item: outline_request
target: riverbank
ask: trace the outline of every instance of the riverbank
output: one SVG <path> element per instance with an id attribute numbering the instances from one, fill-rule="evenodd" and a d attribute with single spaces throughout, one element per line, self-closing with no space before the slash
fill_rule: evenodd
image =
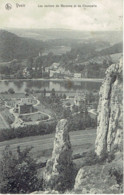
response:
<path id="1" fill-rule="evenodd" d="M 64 81 L 76 81 L 77 82 L 86 81 L 89 82 L 87 81 L 92 82 L 90 81 L 95 82 L 102 82 L 103 80 L 104 79 L 94 78 L 66 78 L 62 79 L 56 78 L 51 78 L 47 79 L 43 78 L 38 78 L 36 79 L 0 79 L 0 81 L 10 81 L 8 82 L 17 81 L 61 81 L 59 82 Z"/>

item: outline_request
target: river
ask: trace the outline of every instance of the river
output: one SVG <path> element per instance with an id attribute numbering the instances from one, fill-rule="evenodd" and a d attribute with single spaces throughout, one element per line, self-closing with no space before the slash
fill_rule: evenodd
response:
<path id="1" fill-rule="evenodd" d="M 55 91 L 64 91 L 73 92 L 85 90 L 85 89 L 88 90 L 93 91 L 91 90 L 96 90 L 98 91 L 101 85 L 101 81 L 98 81 L 93 79 L 93 80 L 86 81 L 84 80 L 75 81 L 67 80 L 32 80 L 18 80 L 0 81 L 0 93 L 3 92 L 8 91 L 8 89 L 13 88 L 16 93 L 21 93 L 25 92 L 25 89 L 28 88 L 28 89 L 41 90 L 45 89 L 49 91 L 51 91 L 54 87 Z"/>

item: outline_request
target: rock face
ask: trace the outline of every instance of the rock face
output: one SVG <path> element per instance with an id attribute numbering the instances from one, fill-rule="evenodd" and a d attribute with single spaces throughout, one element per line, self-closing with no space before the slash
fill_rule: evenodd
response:
<path id="1" fill-rule="evenodd" d="M 94 188 L 95 178 L 93 182 L 93 176 L 96 177 L 96 175 L 94 173 L 96 168 L 94 166 L 94 170 L 93 171 L 89 168 L 91 167 L 85 167 L 83 168 L 82 168 L 79 170 L 77 175 L 75 181 L 74 189 L 75 193 L 85 194 L 89 193 L 96 194 L 96 192 L 98 193 L 102 193 L 102 192 L 99 188 L 95 189 L 97 188 Z M 90 181 L 91 179 L 92 181 L 92 182 Z M 102 185 L 98 186 L 101 187 L 101 186 Z"/>
<path id="2" fill-rule="evenodd" d="M 109 174 L 109 171 L 112 166 L 113 165 L 109 163 L 109 164 L 102 166 L 104 165 L 98 165 L 98 164 L 90 166 L 85 166 L 83 167 L 79 170 L 75 180 L 74 191 L 75 194 L 120 194 L 121 192 L 120 188 L 119 190 L 119 185 L 118 185 L 115 177 L 113 176 L 112 178 Z"/>
<path id="3" fill-rule="evenodd" d="M 122 149 L 122 141 L 123 121 L 123 109 L 123 95 L 122 91 L 123 85 L 122 80 L 122 73 L 123 75 L 122 66 L 123 60 L 121 59 L 119 63 L 111 65 L 107 70 L 106 72 L 106 76 L 102 85 L 100 89 L 100 96 L 98 110 L 98 115 L 97 122 L 98 120 L 97 129 L 97 135 L 95 145 L 95 151 L 98 156 L 100 156 L 104 153 L 108 153 L 116 149 L 118 151 Z"/>
<path id="4" fill-rule="evenodd" d="M 71 187 L 73 175 L 73 171 L 72 152 L 71 145 L 68 130 L 68 125 L 67 120 L 63 119 L 59 121 L 56 128 L 56 133 L 54 142 L 54 146 L 52 154 L 52 157 L 47 163 L 43 178 L 44 178 L 44 184 L 45 190 L 51 191 L 49 190 L 65 191 L 66 189 Z"/>

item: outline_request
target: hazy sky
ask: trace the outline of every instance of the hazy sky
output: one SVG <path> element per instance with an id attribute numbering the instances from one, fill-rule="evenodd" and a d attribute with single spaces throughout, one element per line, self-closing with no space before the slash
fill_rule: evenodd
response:
<path id="1" fill-rule="evenodd" d="M 118 31 L 122 30 L 122 0 L 66 0 L 0 0 L 0 28 L 56 28 L 61 28 L 77 30 L 96 31 L 105 31 L 107 30 Z M 38 5 L 55 5 L 57 4 L 61 6 L 61 4 L 66 5 L 95 5 L 98 7 L 94 7 L 84 8 L 85 7 L 77 8 L 79 7 L 71 8 L 38 8 Z M 12 10 L 6 10 L 5 7 L 6 3 L 10 3 L 12 6 Z M 16 3 L 25 4 L 26 8 L 16 8 Z"/>

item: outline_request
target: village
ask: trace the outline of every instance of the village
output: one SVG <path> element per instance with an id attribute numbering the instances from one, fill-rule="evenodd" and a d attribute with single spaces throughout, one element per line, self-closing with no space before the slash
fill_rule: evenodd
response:
<path id="1" fill-rule="evenodd" d="M 14 59 L 8 62 L 0 62 L 0 80 L 11 79 L 56 79 L 60 80 L 63 79 L 80 80 L 93 78 L 101 81 L 101 80 L 104 76 L 106 66 L 108 66 L 111 62 L 113 57 L 109 56 L 99 56 L 89 60 L 90 61 L 85 61 L 81 59 L 78 53 L 75 56 L 72 60 L 69 56 L 68 58 L 68 53 L 60 54 L 62 53 L 57 53 L 57 51 L 53 48 L 51 52 L 44 53 L 39 52 L 35 57 L 30 57 L 26 59 Z M 97 66 L 98 70 L 96 71 L 94 70 L 95 66 Z M 70 55 L 72 55 L 71 52 L 70 50 Z M 98 73 L 97 75 L 98 71 L 100 71 L 99 74 Z M 52 52 L 53 50 L 55 53 Z"/>
<path id="2" fill-rule="evenodd" d="M 63 4 L 59 1 L 28 0 L 4 2 L 0 0 L 0 17 L 2 22 L 0 24 L 0 194 L 124 194 L 123 175 L 123 65 L 123 35 L 122 21 L 123 17 L 122 8 L 122 0 L 115 1 L 109 0 L 104 0 L 92 2 L 83 0 L 63 0 Z"/>
<path id="3" fill-rule="evenodd" d="M 58 110 L 60 105 L 63 111 L 67 110 L 73 114 L 71 115 L 78 115 L 81 111 L 85 112 L 88 111 L 90 116 L 92 120 L 96 120 L 96 116 L 97 116 L 96 110 L 97 102 L 90 102 L 88 99 L 88 95 L 84 92 L 79 92 L 75 93 L 71 92 L 59 93 L 54 90 L 54 88 L 51 92 L 45 90 L 38 93 L 24 92 L 26 93 L 16 93 L 12 91 L 12 88 L 8 93 L 6 92 L 1 93 L 0 96 L 1 112 L 0 116 L 1 120 L 0 125 L 0 129 L 7 128 L 15 128 L 22 127 L 30 125 L 37 125 L 41 123 L 42 122 L 47 122 L 53 120 L 55 120 L 56 110 L 50 109 L 52 108 L 51 106 L 52 102 L 57 105 L 58 103 Z"/>
<path id="4" fill-rule="evenodd" d="M 74 78 L 78 79 L 76 78 L 82 78 L 83 75 L 80 73 L 72 73 L 68 70 L 65 70 L 65 68 L 61 67 L 59 63 L 53 63 L 52 65 L 48 67 L 42 68 L 42 74 L 45 74 L 45 72 L 48 76 L 48 78 L 65 79 L 64 78 L 66 79 L 69 78 L 73 79 Z M 26 79 L 27 78 L 30 76 L 30 71 L 29 73 L 28 68 L 25 68 L 23 71 L 23 75 Z M 35 67 L 32 67 L 33 70 L 35 70 Z M 40 68 L 36 69 L 39 70 L 40 70 Z"/>

